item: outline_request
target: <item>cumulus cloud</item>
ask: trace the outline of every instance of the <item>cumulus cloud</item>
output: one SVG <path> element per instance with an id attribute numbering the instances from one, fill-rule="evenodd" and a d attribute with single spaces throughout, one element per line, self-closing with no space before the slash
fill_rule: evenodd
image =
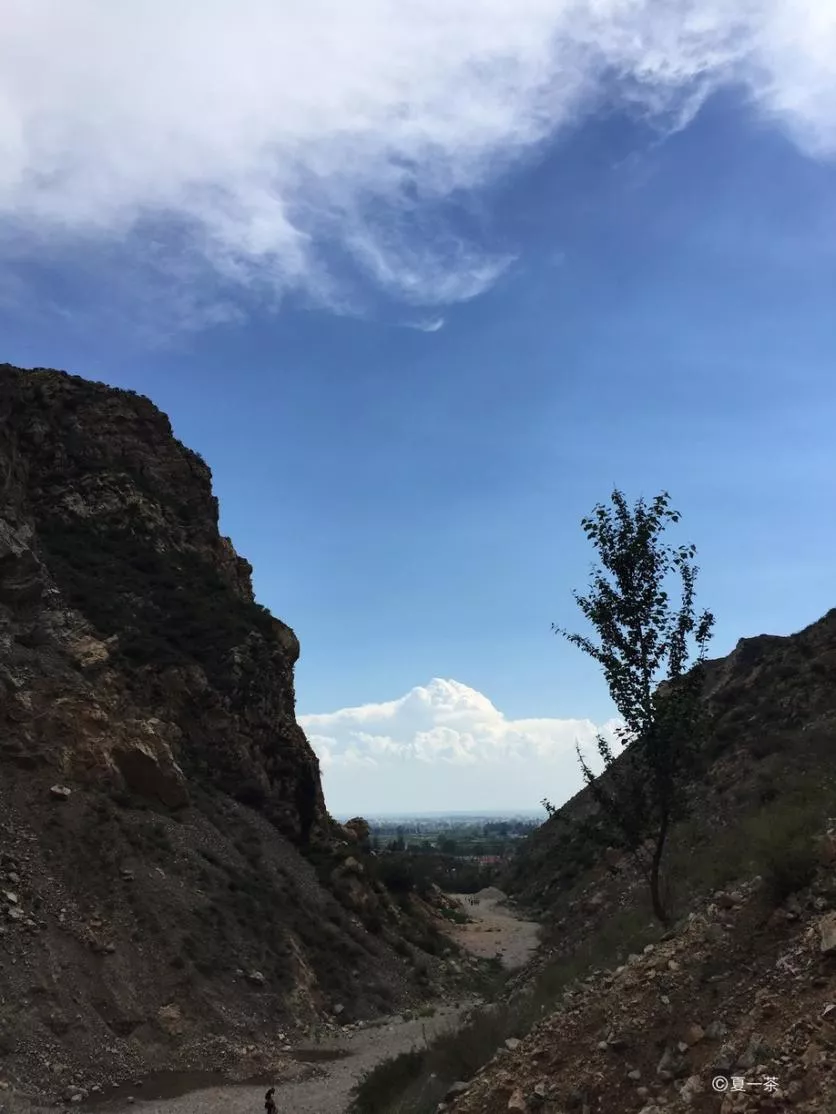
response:
<path id="1" fill-rule="evenodd" d="M 509 259 L 459 241 L 442 217 L 443 203 L 476 189 L 607 98 L 675 128 L 686 125 L 710 91 L 730 82 L 747 88 L 752 102 L 814 156 L 836 153 L 836 7 L 831 0 L 486 0 L 254 0 L 151 0 L 134 5 L 101 0 L 4 0 L 0 44 L 0 214 L 8 231 L 29 236 L 29 250 L 47 251 L 59 240 L 115 241 L 152 222 L 174 223 L 188 240 L 176 250 L 234 289 L 248 286 L 275 300 L 290 290 L 343 311 L 351 305 L 351 275 L 362 275 L 407 303 L 440 305 L 473 297 L 492 284 Z"/>
<path id="2" fill-rule="evenodd" d="M 565 800 L 582 786 L 575 750 L 576 742 L 587 753 L 599 731 L 612 740 L 615 721 L 598 726 L 586 719 L 508 719 L 483 694 L 459 682 L 437 678 L 395 700 L 300 717 L 300 721 L 321 762 L 328 804 L 335 812 L 483 808 L 536 808 L 543 796 Z"/>

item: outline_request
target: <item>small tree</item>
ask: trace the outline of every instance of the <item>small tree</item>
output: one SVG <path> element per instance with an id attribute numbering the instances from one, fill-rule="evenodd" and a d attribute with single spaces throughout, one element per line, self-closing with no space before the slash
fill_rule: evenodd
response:
<path id="1" fill-rule="evenodd" d="M 640 498 L 632 509 L 619 489 L 612 492 L 611 506 L 599 504 L 581 526 L 598 553 L 601 564 L 594 569 L 588 595 L 573 593 L 582 613 L 598 634 L 598 640 L 551 626 L 600 664 L 622 722 L 616 732 L 618 743 L 627 750 L 617 761 L 610 743 L 600 734 L 596 744 L 605 772 L 596 778 L 577 746 L 584 777 L 598 806 L 604 837 L 630 852 L 648 883 L 654 914 L 665 925 L 670 916 L 660 889 L 660 869 L 671 824 L 685 813 L 687 784 L 696 767 L 705 726 L 702 697 L 703 664 L 715 619 L 709 611 L 695 615 L 696 550 L 693 545 L 673 547 L 661 539 L 666 525 L 679 523 L 680 514 L 670 508 L 668 493 L 659 494 L 649 505 Z M 676 607 L 669 597 L 668 586 L 678 579 L 682 591 Z"/>

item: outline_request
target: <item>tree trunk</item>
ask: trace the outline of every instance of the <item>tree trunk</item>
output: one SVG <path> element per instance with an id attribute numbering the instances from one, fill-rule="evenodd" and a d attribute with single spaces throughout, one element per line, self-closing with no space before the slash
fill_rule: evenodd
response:
<path id="1" fill-rule="evenodd" d="M 666 928 L 669 924 L 669 912 L 665 908 L 660 891 L 660 870 L 669 824 L 669 818 L 666 814 L 662 819 L 651 864 L 650 877 L 650 894 L 654 915 Z"/>

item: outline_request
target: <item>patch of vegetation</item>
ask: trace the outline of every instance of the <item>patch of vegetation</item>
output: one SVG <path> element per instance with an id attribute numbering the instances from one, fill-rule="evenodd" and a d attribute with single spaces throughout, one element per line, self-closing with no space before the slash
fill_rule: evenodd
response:
<path id="1" fill-rule="evenodd" d="M 523 1038 L 545 1014 L 554 1010 L 560 997 L 569 985 L 600 968 L 614 965 L 660 937 L 662 929 L 647 910 L 626 910 L 612 917 L 603 929 L 570 954 L 555 960 L 540 973 L 530 993 L 495 1003 L 480 1010 L 458 1029 L 442 1033 L 423 1049 L 415 1049 L 382 1063 L 366 1075 L 355 1090 L 351 1114 L 432 1114 L 450 1086 L 458 1080 L 469 1081 L 510 1037 Z M 495 978 L 494 991 L 500 993 L 506 977 L 498 960 L 494 965 Z"/>
<path id="2" fill-rule="evenodd" d="M 214 685 L 228 686 L 228 654 L 255 630 L 272 639 L 273 619 L 264 608 L 240 598 L 210 564 L 190 549 L 157 551 L 152 533 L 115 519 L 78 519 L 54 517 L 40 521 L 39 540 L 47 554 L 53 575 L 68 602 L 82 612 L 104 637 L 119 636 L 116 654 L 127 666 L 165 666 L 191 660 L 201 665 Z"/>
<path id="3" fill-rule="evenodd" d="M 364 1076 L 356 1090 L 354 1100 L 350 1110 L 351 1114 L 387 1114 L 391 1111 L 402 1111 L 406 1114 L 418 1113 L 424 1109 L 431 1110 L 430 1101 L 437 1105 L 445 1091 L 441 1085 L 434 1089 L 432 1097 L 428 1096 L 423 1106 L 417 1104 L 421 1097 L 421 1081 L 428 1077 L 427 1062 L 428 1050 L 413 1049 L 386 1060 Z"/>
<path id="4" fill-rule="evenodd" d="M 775 802 L 749 821 L 747 827 L 754 860 L 763 879 L 765 898 L 771 906 L 779 906 L 791 895 L 807 887 L 813 880 L 818 863 L 814 837 L 821 831 L 823 816 L 803 796 Z"/>
<path id="5" fill-rule="evenodd" d="M 425 1047 L 401 1054 L 380 1064 L 363 1078 L 354 1093 L 350 1114 L 431 1114 L 454 1081 L 471 1079 L 482 1065 L 488 1061 L 516 1027 L 511 1020 L 512 1009 L 508 1007 L 486 1007 L 459 1029 L 444 1033 Z"/>
<path id="6" fill-rule="evenodd" d="M 572 950 L 559 957 L 541 973 L 536 992 L 540 1002 L 550 1005 L 556 998 L 557 990 L 561 991 L 573 978 L 582 977 L 594 970 L 614 966 L 624 962 L 630 953 L 641 951 L 647 944 L 657 942 L 662 934 L 662 926 L 654 921 L 650 910 L 642 902 L 639 906 L 620 909 L 609 915 L 596 931 Z M 553 944 L 561 938 L 545 925 L 544 932 Z"/>
<path id="7" fill-rule="evenodd" d="M 686 908 L 694 895 L 713 891 L 754 875 L 760 875 L 764 881 L 764 897 L 771 906 L 780 905 L 786 898 L 810 884 L 816 869 L 817 858 L 814 837 L 822 832 L 830 816 L 836 814 L 836 784 L 832 773 L 820 771 L 814 774 L 802 773 L 783 778 L 779 794 L 757 795 L 755 804 L 744 810 L 730 824 L 708 832 L 696 816 L 676 832 L 669 865 L 669 877 L 681 879 L 677 903 L 680 909 Z"/>
<path id="8" fill-rule="evenodd" d="M 498 872 L 496 867 L 463 861 L 452 856 L 422 851 L 396 851 L 360 857 L 370 876 L 382 882 L 391 893 L 403 893 L 416 892 L 425 896 L 434 884 L 444 892 L 475 893 L 496 881 Z"/>
<path id="9" fill-rule="evenodd" d="M 427 892 L 430 885 L 429 871 L 423 868 L 418 856 L 411 856 L 406 853 L 393 853 L 375 859 L 372 868 L 373 876 L 384 884 L 389 892 L 395 895 L 409 894 L 416 891 Z"/>
<path id="10" fill-rule="evenodd" d="M 496 866 L 465 862 L 460 860 L 438 857 L 432 867 L 430 878 L 442 891 L 469 894 L 476 893 L 489 886 L 496 884 L 499 872 Z"/>
<path id="11" fill-rule="evenodd" d="M 789 885 L 796 891 L 809 884 L 815 850 L 811 837 L 824 831 L 829 817 L 836 816 L 836 761 L 832 754 L 832 740 L 810 731 L 805 739 L 804 761 L 790 770 L 775 752 L 740 772 L 736 778 L 717 783 L 711 793 L 699 795 L 691 816 L 672 828 L 662 881 L 663 897 L 675 918 L 684 914 L 698 897 L 759 874 L 765 879 L 764 894 L 772 893 L 776 902 Z M 561 810 L 527 840 L 521 856 L 511 864 L 501 887 L 522 897 L 531 907 L 546 911 L 562 908 L 590 884 L 599 882 L 604 865 L 600 852 L 584 861 L 580 836 L 593 819 L 586 818 L 585 824 Z M 706 821 L 706 807 L 711 811 L 711 821 Z M 600 839 L 592 844 L 596 850 L 602 845 Z"/>
<path id="12" fill-rule="evenodd" d="M 443 917 L 454 924 L 461 925 L 473 922 L 472 918 L 459 909 L 453 908 L 441 907 L 440 912 Z"/>

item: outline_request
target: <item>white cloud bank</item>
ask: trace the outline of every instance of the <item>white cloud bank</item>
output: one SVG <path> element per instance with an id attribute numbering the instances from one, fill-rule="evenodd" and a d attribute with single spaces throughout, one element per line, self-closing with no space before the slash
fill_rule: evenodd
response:
<path id="1" fill-rule="evenodd" d="M 597 726 L 588 720 L 534 719 L 508 720 L 484 695 L 458 681 L 435 679 L 396 700 L 298 718 L 321 761 L 327 804 L 334 813 L 436 810 L 537 808 L 543 797 L 562 803 L 583 785 L 574 748 L 576 740 L 587 754 L 599 730 L 611 738 L 615 722 Z"/>
<path id="2" fill-rule="evenodd" d="M 473 297 L 493 283 L 509 261 L 457 240 L 432 203 L 483 185 L 562 126 L 577 121 L 606 95 L 674 125 L 687 121 L 708 93 L 726 83 L 741 84 L 759 110 L 782 126 L 813 156 L 836 153 L 836 4 L 831 0 L 386 0 L 150 0 L 131 4 L 100 0 L 4 0 L 0 6 L 0 216 L 19 256 L 82 236 L 114 243 L 146 219 L 171 218 L 186 229 L 175 260 L 180 278 L 206 268 L 222 282 L 253 287 L 273 299 L 293 289 L 321 304 L 346 309 L 352 299 L 334 256 L 348 258 L 386 291 L 412 304 L 442 305 Z M 145 242 L 154 267 L 163 245 Z"/>

